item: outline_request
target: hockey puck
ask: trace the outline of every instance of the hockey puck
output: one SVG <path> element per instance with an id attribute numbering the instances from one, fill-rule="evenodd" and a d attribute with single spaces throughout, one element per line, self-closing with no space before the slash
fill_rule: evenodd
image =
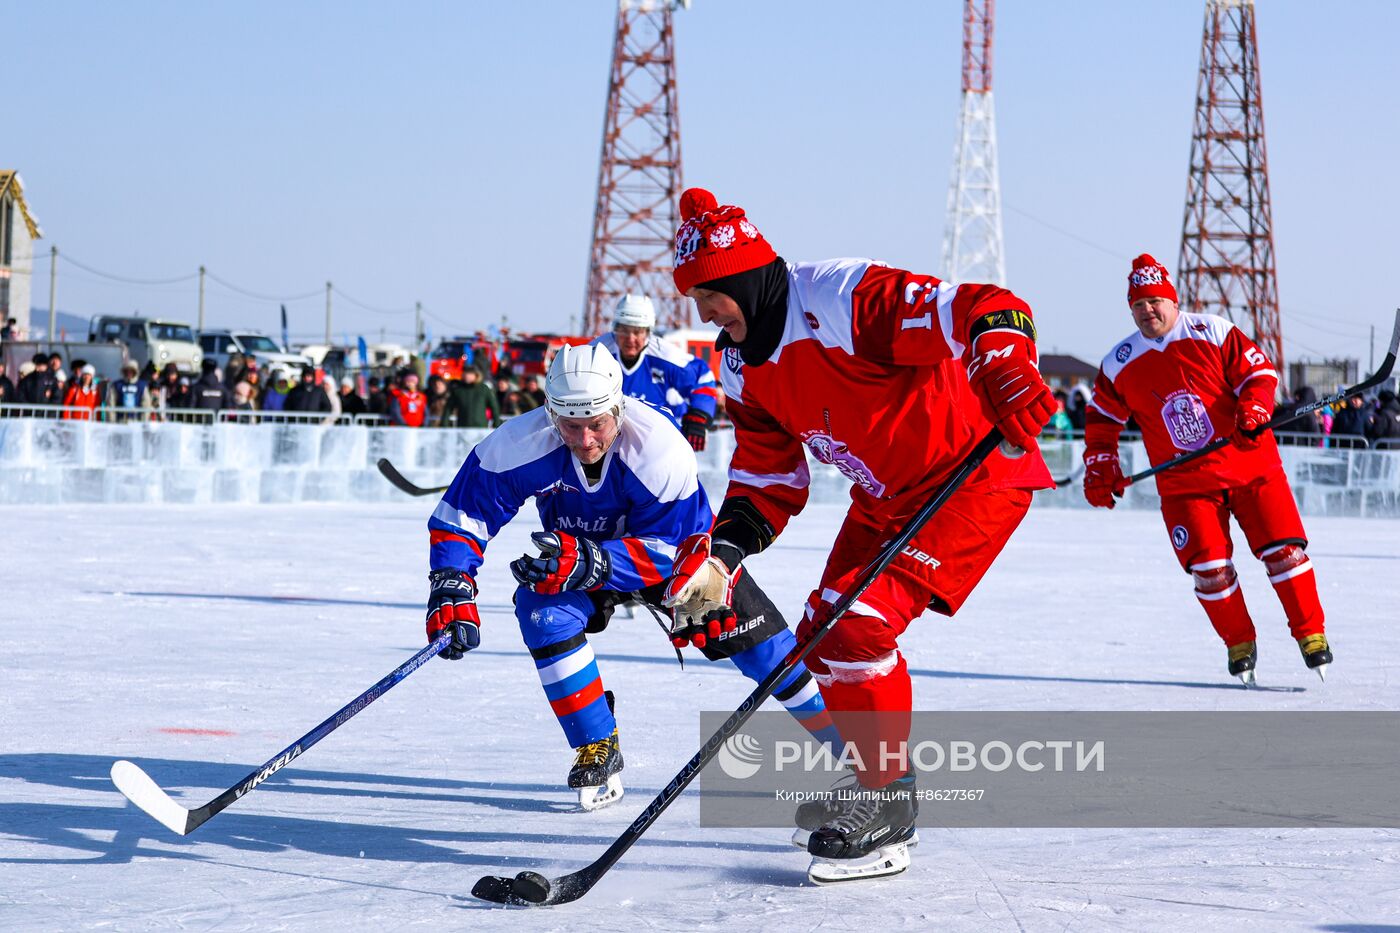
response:
<path id="1" fill-rule="evenodd" d="M 483 876 L 474 885 L 471 892 L 475 897 L 498 904 L 506 904 L 510 902 L 512 895 L 512 879 L 500 876 Z"/>
<path id="2" fill-rule="evenodd" d="M 551 883 L 546 877 L 536 872 L 526 870 L 517 874 L 512 884 L 512 893 L 523 900 L 537 904 L 544 903 L 549 896 L 551 889 Z"/>

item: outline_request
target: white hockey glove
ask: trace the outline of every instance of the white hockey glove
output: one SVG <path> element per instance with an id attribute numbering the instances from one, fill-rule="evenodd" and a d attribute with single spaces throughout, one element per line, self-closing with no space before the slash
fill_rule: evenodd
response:
<path id="1" fill-rule="evenodd" d="M 680 647 L 691 644 L 698 648 L 737 628 L 737 618 L 733 608 L 733 591 L 743 571 L 741 566 L 731 572 L 723 561 L 711 554 L 712 539 L 708 533 L 691 535 L 681 544 L 674 562 L 672 574 L 667 580 L 662 600 L 662 605 L 674 610 L 671 632 L 673 646 Z"/>

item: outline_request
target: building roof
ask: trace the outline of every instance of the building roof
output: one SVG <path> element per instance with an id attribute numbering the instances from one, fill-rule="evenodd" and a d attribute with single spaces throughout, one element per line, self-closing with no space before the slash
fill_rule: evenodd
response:
<path id="1" fill-rule="evenodd" d="M 1050 354 L 1041 354 L 1039 358 L 1039 367 L 1041 371 L 1058 375 L 1080 377 L 1091 380 L 1097 375 L 1098 367 L 1070 355 Z"/>
<path id="2" fill-rule="evenodd" d="M 42 238 L 42 231 L 37 220 L 30 211 L 23 195 L 22 181 L 17 171 L 0 169 L 0 198 L 11 195 L 20 209 L 20 213 L 24 219 L 32 240 Z"/>

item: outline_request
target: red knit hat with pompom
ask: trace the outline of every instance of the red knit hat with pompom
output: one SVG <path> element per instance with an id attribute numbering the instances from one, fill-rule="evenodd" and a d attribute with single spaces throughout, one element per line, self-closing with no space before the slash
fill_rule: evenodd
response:
<path id="1" fill-rule="evenodd" d="M 715 197 L 710 191 L 700 188 L 689 188 L 681 195 L 680 204 L 682 223 L 676 235 L 673 276 L 678 291 L 684 295 L 691 287 L 733 274 L 765 266 L 777 259 L 776 254 L 758 230 L 747 218 L 743 209 L 732 205 L 719 206 Z"/>
<path id="2" fill-rule="evenodd" d="M 1133 260 L 1132 270 L 1128 278 L 1129 285 L 1127 299 L 1130 305 L 1139 299 L 1154 297 L 1168 298 L 1174 302 L 1178 301 L 1177 293 L 1168 276 L 1167 270 L 1149 254 L 1142 254 Z"/>

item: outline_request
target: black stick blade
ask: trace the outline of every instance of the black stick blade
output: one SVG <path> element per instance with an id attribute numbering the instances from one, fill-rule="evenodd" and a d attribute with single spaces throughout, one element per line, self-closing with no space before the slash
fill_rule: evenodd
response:
<path id="1" fill-rule="evenodd" d="M 474 897 L 494 903 L 505 904 L 517 904 L 521 902 L 512 889 L 514 879 L 501 876 L 483 876 L 476 882 L 471 891 Z"/>

